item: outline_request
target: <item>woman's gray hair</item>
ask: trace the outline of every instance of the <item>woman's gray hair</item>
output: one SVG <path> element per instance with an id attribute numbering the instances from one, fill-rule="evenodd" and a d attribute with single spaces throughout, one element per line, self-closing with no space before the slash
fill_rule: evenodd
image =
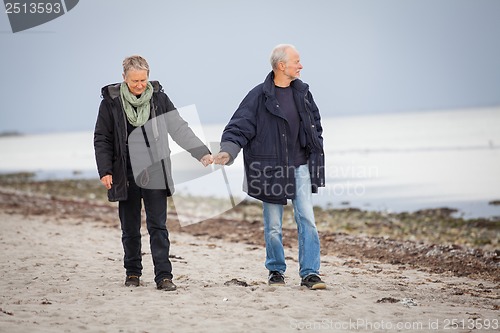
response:
<path id="1" fill-rule="evenodd" d="M 288 56 L 286 51 L 290 48 L 296 50 L 295 46 L 294 46 L 290 44 L 279 44 L 272 50 L 270 58 L 270 62 L 273 70 L 278 68 L 277 67 L 279 62 L 285 62 L 288 60 Z"/>
<path id="2" fill-rule="evenodd" d="M 128 57 L 124 59 L 123 64 L 123 72 L 126 76 L 129 70 L 146 70 L 149 77 L 149 66 L 146 60 L 142 57 L 138 55 L 134 55 Z"/>

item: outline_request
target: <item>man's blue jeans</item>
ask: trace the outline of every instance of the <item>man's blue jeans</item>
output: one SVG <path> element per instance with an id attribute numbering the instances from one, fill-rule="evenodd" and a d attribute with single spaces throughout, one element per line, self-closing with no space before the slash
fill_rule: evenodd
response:
<path id="1" fill-rule="evenodd" d="M 172 279 L 172 267 L 169 257 L 170 244 L 168 231 L 166 227 L 167 209 L 167 190 L 159 190 L 143 189 L 138 187 L 131 172 L 129 170 L 128 178 L 129 184 L 127 201 L 119 201 L 119 215 L 121 223 L 122 235 L 122 242 L 124 250 L 124 267 L 128 276 L 131 275 L 141 276 L 142 272 L 141 233 L 141 221 L 142 199 L 144 202 L 146 217 L 146 224 L 150 239 L 150 247 L 154 266 L 155 278 L 156 284 L 165 278 Z"/>
<path id="2" fill-rule="evenodd" d="M 295 169 L 296 186 L 297 190 L 295 199 L 292 200 L 294 211 L 294 215 L 298 230 L 299 260 L 299 274 L 302 279 L 311 274 L 319 274 L 320 264 L 320 244 L 313 211 L 310 175 L 307 165 L 302 165 Z M 283 274 L 286 269 L 284 250 L 282 240 L 282 231 L 283 205 L 263 202 L 264 232 L 266 247 L 266 259 L 265 266 L 270 271 L 277 271 Z"/>

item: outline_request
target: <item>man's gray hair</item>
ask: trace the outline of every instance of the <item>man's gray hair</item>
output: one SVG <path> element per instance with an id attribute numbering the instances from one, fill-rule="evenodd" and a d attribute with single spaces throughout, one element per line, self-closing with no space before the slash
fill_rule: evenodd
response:
<path id="1" fill-rule="evenodd" d="M 270 62 L 273 70 L 278 68 L 277 67 L 279 62 L 285 62 L 288 60 L 288 56 L 286 51 L 290 48 L 296 50 L 295 46 L 294 46 L 290 44 L 279 44 L 272 50 L 270 58 Z"/>
<path id="2" fill-rule="evenodd" d="M 124 59 L 123 64 L 123 72 L 126 76 L 129 70 L 146 70 L 149 77 L 149 66 L 146 60 L 142 57 L 138 55 L 134 55 L 128 57 Z"/>

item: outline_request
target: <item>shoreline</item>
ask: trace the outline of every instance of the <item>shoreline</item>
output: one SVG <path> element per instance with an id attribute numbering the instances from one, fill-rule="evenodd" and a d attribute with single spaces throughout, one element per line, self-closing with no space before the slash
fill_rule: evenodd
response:
<path id="1" fill-rule="evenodd" d="M 358 261 L 373 260 L 399 265 L 401 269 L 417 268 L 436 273 L 450 273 L 456 276 L 465 276 L 482 278 L 492 281 L 500 282 L 500 223 L 483 219 L 466 220 L 450 217 L 451 211 L 447 209 L 430 210 L 414 213 L 389 214 L 349 209 L 338 210 L 315 207 L 315 213 L 322 246 L 322 254 L 359 258 Z M 33 182 L 24 180 L 8 184 L 2 181 L 0 176 L 0 212 L 30 216 L 45 216 L 57 219 L 71 218 L 117 226 L 117 218 L 116 204 L 107 202 L 101 183 L 94 181 L 59 181 Z M 202 222 L 185 226 L 180 225 L 174 206 L 168 206 L 168 226 L 170 231 L 185 233 L 200 237 L 219 239 L 234 243 L 243 243 L 254 246 L 264 247 L 261 220 L 261 206 L 254 202 L 244 201 L 231 210 Z M 291 206 L 285 208 L 283 223 L 284 244 L 286 248 L 295 248 L 297 236 Z M 205 199 L 205 204 L 217 205 L 216 199 Z"/>
<path id="2" fill-rule="evenodd" d="M 369 214 L 371 213 L 382 214 L 408 214 L 423 215 L 436 212 L 445 213 L 448 217 L 470 221 L 475 220 L 486 220 L 500 222 L 500 198 L 491 198 L 487 200 L 473 201 L 462 203 L 451 201 L 447 203 L 434 203 L 430 202 L 426 205 L 420 204 L 407 204 L 395 203 L 392 207 L 388 207 L 385 203 L 376 201 L 371 203 L 354 200 L 345 200 L 335 203 L 326 200 L 320 194 L 312 197 L 316 202 L 314 207 L 323 210 L 336 210 L 341 211 L 345 210 L 358 211 Z M 14 171 L 10 172 L 6 171 L 0 172 L 0 186 L 6 186 L 25 185 L 28 183 L 79 183 L 84 184 L 99 182 L 95 175 L 96 170 L 87 170 L 83 171 L 74 169 L 76 170 L 52 171 L 28 171 L 20 172 Z M 258 201 L 247 196 L 242 192 L 246 197 L 244 201 Z M 485 210 L 489 211 L 489 215 L 483 216 Z M 477 213 L 478 208 L 482 210 L 482 214 Z M 185 195 L 194 196 L 187 191 Z M 92 191 L 98 192 L 96 188 Z M 213 198 L 213 195 L 206 198 Z"/>

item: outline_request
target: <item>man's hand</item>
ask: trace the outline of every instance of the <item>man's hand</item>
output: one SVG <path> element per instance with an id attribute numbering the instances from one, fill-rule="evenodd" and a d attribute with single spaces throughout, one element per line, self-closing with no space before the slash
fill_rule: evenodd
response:
<path id="1" fill-rule="evenodd" d="M 200 159 L 200 161 L 205 167 L 213 163 L 214 159 L 212 155 L 210 154 L 208 154 L 204 156 Z"/>
<path id="2" fill-rule="evenodd" d="M 225 165 L 230 161 L 230 157 L 229 153 L 225 152 L 220 152 L 215 156 L 214 161 L 214 163 L 217 164 L 221 165 Z"/>
<path id="3" fill-rule="evenodd" d="M 105 175 L 107 176 L 103 176 L 100 181 L 108 190 L 111 189 L 113 183 L 112 179 L 112 175 Z"/>

